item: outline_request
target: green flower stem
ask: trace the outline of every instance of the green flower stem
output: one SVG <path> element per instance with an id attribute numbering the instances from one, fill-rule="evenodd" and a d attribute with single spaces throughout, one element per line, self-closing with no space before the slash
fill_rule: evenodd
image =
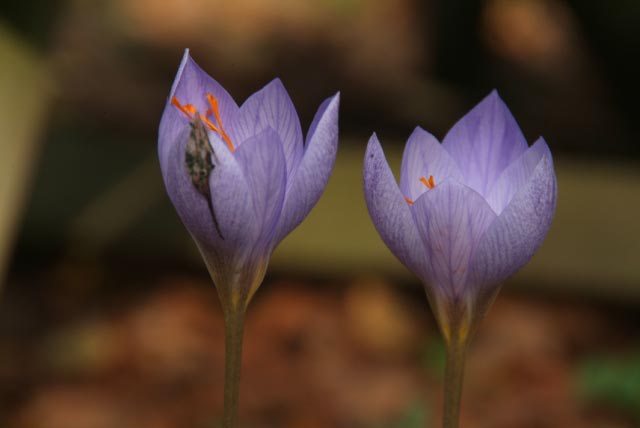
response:
<path id="1" fill-rule="evenodd" d="M 443 428 L 458 428 L 459 415 L 465 362 L 467 345 L 465 340 L 454 340 L 447 344 L 446 362 L 444 382 L 444 400 L 443 423 Z"/>
<path id="2" fill-rule="evenodd" d="M 225 370 L 224 393 L 224 409 L 223 428 L 236 428 L 238 419 L 238 408 L 239 396 L 240 376 L 242 360 L 242 350 L 244 327 L 245 309 L 242 307 L 228 310 L 225 315 Z"/>

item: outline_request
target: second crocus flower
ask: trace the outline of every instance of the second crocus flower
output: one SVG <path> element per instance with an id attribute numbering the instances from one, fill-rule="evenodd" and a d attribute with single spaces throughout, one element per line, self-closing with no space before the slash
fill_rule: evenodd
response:
<path id="1" fill-rule="evenodd" d="M 453 126 L 441 144 L 429 133 L 418 127 L 408 139 L 402 162 L 400 185 L 396 183 L 375 133 L 370 139 L 366 153 L 364 168 L 364 188 L 367 207 L 380 236 L 393 253 L 422 280 L 447 346 L 448 354 L 445 393 L 445 427 L 456 427 L 465 350 L 470 337 L 495 296 L 501 283 L 528 262 L 542 242 L 551 224 L 556 205 L 557 187 L 552 157 L 547 145 L 542 138 L 529 147 L 515 120 L 495 90 Z"/>

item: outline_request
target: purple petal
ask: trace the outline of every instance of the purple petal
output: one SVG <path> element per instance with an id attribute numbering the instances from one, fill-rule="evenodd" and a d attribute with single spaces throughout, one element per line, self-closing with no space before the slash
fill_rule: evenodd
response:
<path id="1" fill-rule="evenodd" d="M 209 181 L 211 196 L 212 207 L 220 228 L 224 241 L 216 244 L 228 252 L 234 252 L 240 255 L 245 253 L 251 242 L 255 242 L 260 234 L 259 221 L 253 206 L 251 184 L 247 179 L 245 173 L 234 155 L 228 149 L 225 142 L 216 133 L 210 132 L 209 136 L 213 152 L 212 158 L 214 167 L 210 174 Z"/>
<path id="2" fill-rule="evenodd" d="M 433 135 L 417 126 L 409 138 L 405 147 L 402 162 L 400 188 L 405 196 L 413 200 L 415 200 L 428 189 L 420 180 L 421 176 L 427 178 L 432 175 L 436 184 L 445 181 L 448 177 L 458 181 L 463 181 L 462 175 L 455 162 Z"/>
<path id="3" fill-rule="evenodd" d="M 364 190 L 367 207 L 373 222 L 382 239 L 394 255 L 406 266 L 423 280 L 427 274 L 426 266 L 427 258 L 425 247 L 417 229 L 409 206 L 401 192 L 390 169 L 376 135 L 374 133 L 369 141 L 365 155 L 364 168 Z"/>
<path id="4" fill-rule="evenodd" d="M 319 199 L 327 184 L 336 158 L 338 141 L 338 118 L 340 99 L 339 93 L 329 98 L 322 103 L 313 120 L 302 157 L 297 168 L 292 173 L 287 184 L 287 188 L 283 210 L 273 241 L 275 245 L 301 223 Z"/>
<path id="5" fill-rule="evenodd" d="M 223 122 L 223 126 L 232 121 L 238 110 L 237 104 L 226 90 L 200 67 L 190 56 L 187 48 L 184 54 L 182 62 L 172 88 L 168 102 L 174 96 L 183 104 L 191 103 L 198 111 L 204 114 L 210 107 L 205 94 L 211 93 L 218 101 L 219 112 Z"/>
<path id="6" fill-rule="evenodd" d="M 284 200 L 286 185 L 286 167 L 284 155 L 278 136 L 273 129 L 268 128 L 259 134 L 246 140 L 243 144 L 238 147 L 235 153 L 236 158 L 243 172 L 250 190 L 256 219 L 260 233 L 259 243 L 267 246 L 273 236 L 275 226 L 280 216 Z"/>
<path id="7" fill-rule="evenodd" d="M 298 116 L 294 106 L 286 90 L 279 79 L 275 79 L 259 91 L 249 97 L 241 107 L 238 115 L 227 130 L 232 140 L 237 146 L 241 145 L 244 141 L 268 128 L 272 129 L 277 133 L 282 144 L 287 166 L 288 176 L 301 159 L 303 151 L 303 142 L 302 133 Z"/>
<path id="8" fill-rule="evenodd" d="M 522 154 L 529 147 L 518 125 L 505 104 L 495 90 L 483 100 L 460 120 L 454 126 L 443 139 L 443 146 L 457 163 L 465 178 L 465 183 L 485 197 L 489 190 L 505 168 Z"/>
<path id="9" fill-rule="evenodd" d="M 542 242 L 551 224 L 555 210 L 557 198 L 557 184 L 550 152 L 544 151 L 527 184 L 520 188 L 500 215 L 486 232 L 479 244 L 471 267 L 472 283 L 479 287 L 497 285 L 516 272 L 528 262 Z"/>
<path id="10" fill-rule="evenodd" d="M 421 196 L 412 207 L 417 228 L 426 248 L 431 285 L 436 289 L 436 294 L 457 298 L 464 295 L 470 259 L 483 233 L 497 217 L 482 196 L 470 188 L 452 180 L 447 180 Z"/>
<path id="11" fill-rule="evenodd" d="M 549 149 L 544 139 L 540 138 L 523 154 L 519 158 L 506 168 L 490 190 L 487 199 L 493 210 L 498 214 L 507 206 L 513 197 L 520 188 L 528 183 L 532 173 L 543 156 L 551 156 Z"/>
<path id="12" fill-rule="evenodd" d="M 171 99 L 175 96 L 182 105 L 191 104 L 204 114 L 209 107 L 206 97 L 206 93 L 210 93 L 218 99 L 220 114 L 225 124 L 233 118 L 238 110 L 238 106 L 233 99 L 222 86 L 201 69 L 190 56 L 188 48 L 184 54 L 166 104 L 160 124 L 159 135 L 159 156 L 161 165 L 166 169 L 171 145 L 175 142 L 185 126 L 189 125 L 190 119 L 171 104 Z"/>
<path id="13" fill-rule="evenodd" d="M 210 175 L 211 203 L 220 231 L 216 228 L 212 214 L 205 196 L 197 191 L 188 175 L 185 162 L 186 148 L 191 126 L 186 125 L 177 139 L 171 144 L 166 144 L 169 149 L 166 163 L 160 167 L 168 194 L 182 221 L 200 248 L 218 252 L 222 249 L 235 250 L 254 235 L 256 230 L 245 226 L 245 222 L 252 226 L 255 222 L 254 214 L 251 209 L 248 188 L 241 171 L 234 158 L 219 139 L 210 137 L 215 156 L 213 160 L 215 166 Z"/>

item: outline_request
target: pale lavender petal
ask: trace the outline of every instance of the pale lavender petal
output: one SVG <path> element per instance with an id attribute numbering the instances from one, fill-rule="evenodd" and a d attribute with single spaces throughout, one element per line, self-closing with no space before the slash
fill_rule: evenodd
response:
<path id="1" fill-rule="evenodd" d="M 453 298 L 459 298 L 466 292 L 465 285 L 468 273 L 469 261 L 482 235 L 497 217 L 480 194 L 468 187 L 453 180 L 447 180 L 417 199 L 412 207 L 417 228 L 426 248 L 431 286 L 439 290 L 441 294 Z"/>
<path id="2" fill-rule="evenodd" d="M 238 106 L 233 99 L 223 87 L 198 66 L 190 56 L 188 48 L 184 54 L 177 74 L 172 86 L 162 117 L 159 130 L 159 144 L 158 148 L 160 162 L 163 168 L 167 168 L 168 158 L 172 145 L 183 131 L 184 127 L 188 128 L 190 120 L 187 116 L 170 103 L 174 95 L 182 105 L 191 104 L 204 114 L 209 107 L 205 94 L 210 93 L 218 99 L 219 108 L 221 116 L 229 121 L 233 118 L 238 110 Z"/>
<path id="3" fill-rule="evenodd" d="M 277 133 L 282 144 L 287 166 L 287 174 L 289 175 L 299 162 L 303 152 L 303 142 L 302 133 L 298 116 L 294 106 L 285 88 L 279 79 L 274 80 L 247 99 L 240 109 L 238 114 L 227 130 L 232 141 L 239 146 L 247 139 L 269 128 L 273 129 Z"/>
<path id="4" fill-rule="evenodd" d="M 228 252 L 236 251 L 247 246 L 247 242 L 254 242 L 260 234 L 259 219 L 253 207 L 251 184 L 236 158 L 228 149 L 225 142 L 216 134 L 211 132 L 209 137 L 211 142 L 213 152 L 212 159 L 214 167 L 210 174 L 209 179 L 212 207 L 220 228 L 224 240 L 218 244 L 221 249 L 223 248 Z"/>
<path id="5" fill-rule="evenodd" d="M 449 154 L 442 146 L 433 135 L 417 126 L 408 140 L 403 153 L 400 184 L 400 188 L 404 195 L 410 199 L 415 200 L 428 189 L 420 180 L 421 176 L 427 178 L 432 175 L 436 184 L 445 181 L 448 177 L 460 182 L 463 180 L 461 172 Z"/>
<path id="6" fill-rule="evenodd" d="M 543 156 L 550 156 L 550 151 L 546 143 L 543 138 L 539 138 L 534 145 L 533 145 L 515 161 L 505 169 L 501 175 L 490 190 L 487 199 L 493 210 L 498 214 L 507 206 L 513 197 L 520 188 L 528 183 L 532 173 Z"/>
<path id="7" fill-rule="evenodd" d="M 547 150 L 540 159 L 531 176 L 528 183 L 517 192 L 509 204 L 486 232 L 479 244 L 471 264 L 471 282 L 479 287 L 485 286 L 490 287 L 500 283 L 523 267 L 531 258 L 542 242 L 551 224 L 555 210 L 557 198 L 557 184 L 551 155 Z"/>
<path id="8" fill-rule="evenodd" d="M 367 208 L 375 226 L 382 239 L 396 257 L 407 267 L 424 280 L 428 274 L 426 269 L 427 255 L 424 245 L 414 221 L 409 204 L 405 200 L 397 184 L 393 174 L 388 164 L 376 135 L 374 133 L 369 141 L 365 155 L 364 168 L 364 191 Z"/>
<path id="9" fill-rule="evenodd" d="M 211 206 L 213 210 L 213 216 L 206 197 L 197 190 L 188 174 L 185 161 L 186 146 L 190 131 L 190 125 L 183 127 L 182 133 L 172 144 L 168 144 L 169 150 L 166 164 L 161 166 L 162 175 L 168 194 L 182 221 L 198 245 L 202 248 L 221 250 L 233 250 L 255 235 L 255 228 L 251 227 L 255 222 L 255 217 L 250 205 L 250 198 L 245 180 L 238 165 L 224 145 L 215 138 L 212 138 L 212 145 L 215 157 L 213 159 L 214 167 L 210 176 L 210 187 L 212 195 Z"/>
<path id="10" fill-rule="evenodd" d="M 182 62 L 170 93 L 169 102 L 174 95 L 182 105 L 189 103 L 195 106 L 198 111 L 204 114 L 210 107 L 206 97 L 207 92 L 213 95 L 218 101 L 219 112 L 225 126 L 232 121 L 238 110 L 238 106 L 229 93 L 215 80 L 200 67 L 191 57 L 187 48 L 184 54 Z"/>
<path id="11" fill-rule="evenodd" d="M 490 188 L 507 166 L 521 155 L 529 147 L 518 125 L 505 104 L 495 90 L 483 100 L 454 125 L 443 140 L 443 146 L 451 155 L 458 165 L 464 176 L 465 183 L 482 195 L 486 197 Z"/>
<path id="12" fill-rule="evenodd" d="M 286 167 L 284 155 L 278 135 L 274 130 L 268 128 L 257 135 L 246 140 L 237 148 L 235 155 L 247 181 L 252 197 L 253 207 L 260 231 L 259 244 L 268 247 L 273 235 L 275 226 L 280 217 L 284 200 L 286 185 Z"/>
<path id="13" fill-rule="evenodd" d="M 338 118 L 340 99 L 339 93 L 323 102 L 315 115 L 308 135 L 302 158 L 288 180 L 284 205 L 280 219 L 277 225 L 273 245 L 279 242 L 297 226 L 301 223 L 319 199 L 327 184 L 336 158 L 338 141 Z"/>

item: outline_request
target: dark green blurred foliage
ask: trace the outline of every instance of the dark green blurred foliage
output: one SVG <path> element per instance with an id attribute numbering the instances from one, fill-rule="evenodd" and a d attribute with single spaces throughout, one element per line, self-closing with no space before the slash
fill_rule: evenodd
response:
<path id="1" fill-rule="evenodd" d="M 603 355 L 589 358 L 582 363 L 579 369 L 579 386 L 581 394 L 588 400 L 625 413 L 640 421 L 640 347 L 634 351 L 621 356 Z"/>
<path id="2" fill-rule="evenodd" d="M 444 373 L 446 354 L 446 349 L 443 340 L 437 340 L 435 341 L 430 341 L 425 344 L 422 358 L 424 370 L 429 374 L 441 377 L 445 374 Z"/>
<path id="3" fill-rule="evenodd" d="M 0 2 L 0 20 L 7 24 L 19 33 L 29 42 L 33 45 L 43 50 L 49 47 L 51 43 L 51 33 L 62 8 L 65 2 L 62 0 L 31 0 L 27 1 L 15 0 L 4 0 Z"/>

